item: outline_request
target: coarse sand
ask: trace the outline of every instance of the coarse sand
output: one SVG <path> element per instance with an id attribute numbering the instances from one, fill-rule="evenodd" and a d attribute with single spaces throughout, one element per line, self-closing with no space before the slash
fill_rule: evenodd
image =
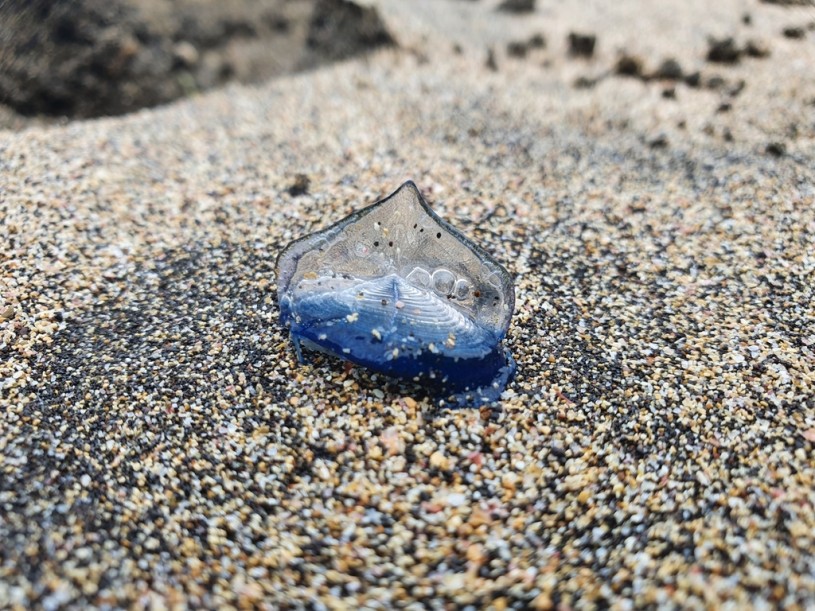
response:
<path id="1" fill-rule="evenodd" d="M 0 608 L 59 607 L 520 608 L 815 606 L 815 69 L 812 11 L 755 2 L 687 3 L 686 10 L 628 2 L 581 11 L 541 0 L 532 18 L 495 12 L 494 3 L 433 1 L 381 4 L 400 47 L 255 87 L 234 87 L 124 117 L 0 133 Z M 481 410 L 440 408 L 424 391 L 317 354 L 301 366 L 278 319 L 274 259 L 287 242 L 375 201 L 412 177 L 437 213 L 491 252 L 515 277 L 517 307 L 507 339 L 519 371 L 498 404 Z M 736 64 L 708 61 L 709 36 L 767 45 L 769 56 L 737 52 Z M 568 32 L 596 34 L 596 49 L 589 59 L 568 55 Z M 689 78 L 648 77 L 666 58 L 674 60 Z M 621 54 L 640 59 L 633 76 L 613 74 Z M 803 39 L 781 35 L 791 25 L 804 27 Z M 512 47 L 540 33 L 546 43 Z"/>

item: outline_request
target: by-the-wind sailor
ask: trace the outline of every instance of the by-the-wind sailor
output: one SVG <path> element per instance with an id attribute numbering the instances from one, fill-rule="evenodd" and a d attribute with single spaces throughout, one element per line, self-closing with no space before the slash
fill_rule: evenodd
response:
<path id="1" fill-rule="evenodd" d="M 391 195 L 325 229 L 297 240 L 284 249 L 278 259 L 278 294 L 282 324 L 287 325 L 300 358 L 300 346 L 321 350 L 388 375 L 417 380 L 439 393 L 453 397 L 460 404 L 476 404 L 496 400 L 515 371 L 516 365 L 503 343 L 514 307 L 514 288 L 508 272 L 487 253 L 441 219 L 429 207 L 412 181 L 407 182 Z"/>

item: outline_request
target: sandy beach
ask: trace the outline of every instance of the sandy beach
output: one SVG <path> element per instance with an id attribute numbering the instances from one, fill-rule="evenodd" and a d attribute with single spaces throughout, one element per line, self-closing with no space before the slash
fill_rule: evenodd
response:
<path id="1" fill-rule="evenodd" d="M 246 608 L 373 609 L 814 608 L 815 591 L 815 8 L 744 0 L 673 4 L 539 1 L 533 15 L 497 11 L 497 1 L 393 1 L 377 5 L 397 44 L 371 54 L 251 86 L 236 85 L 122 116 L 0 132 L 0 608 Z M 516 308 L 507 339 L 519 371 L 497 404 L 483 409 L 441 409 L 423 390 L 315 353 L 300 365 L 278 318 L 274 261 L 285 244 L 386 196 L 407 179 L 413 179 L 436 212 L 494 255 L 515 278 Z M 596 37 L 590 56 L 569 34 Z"/>

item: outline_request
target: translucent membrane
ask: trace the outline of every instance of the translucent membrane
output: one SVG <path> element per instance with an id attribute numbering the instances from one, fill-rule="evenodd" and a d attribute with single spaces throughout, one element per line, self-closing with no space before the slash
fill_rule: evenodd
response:
<path id="1" fill-rule="evenodd" d="M 508 350 L 502 345 L 514 307 L 514 288 L 508 272 L 487 253 L 442 220 L 429 207 L 412 181 L 407 182 L 391 195 L 325 229 L 292 242 L 278 258 L 278 294 L 282 323 L 289 327 L 298 356 L 302 360 L 301 346 L 320 350 L 385 374 L 419 381 L 434 392 L 461 405 L 475 405 L 497 400 L 517 368 Z"/>

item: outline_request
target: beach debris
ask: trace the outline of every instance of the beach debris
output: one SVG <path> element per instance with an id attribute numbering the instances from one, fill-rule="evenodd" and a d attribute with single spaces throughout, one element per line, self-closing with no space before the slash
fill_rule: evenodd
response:
<path id="1" fill-rule="evenodd" d="M 382 45 L 396 45 L 375 3 L 363 0 L 301 0 L 297 2 L 241 0 L 197 0 L 188 3 L 171 0 L 78 0 L 70 2 L 0 2 L 0 102 L 21 114 L 79 118 L 126 114 L 234 82 L 255 83 L 366 53 Z"/>
<path id="2" fill-rule="evenodd" d="M 536 0 L 505 0 L 498 6 L 498 10 L 500 11 L 518 14 L 529 13 L 534 12 L 535 8 Z"/>
<path id="3" fill-rule="evenodd" d="M 614 71 L 618 75 L 635 77 L 636 78 L 644 78 L 644 62 L 638 55 L 623 54 L 618 59 L 615 66 Z"/>
<path id="4" fill-rule="evenodd" d="M 678 81 L 682 79 L 684 75 L 684 73 L 680 63 L 673 58 L 664 59 L 651 77 L 660 80 L 674 80 Z"/>
<path id="5" fill-rule="evenodd" d="M 318 350 L 392 376 L 414 380 L 457 405 L 479 405 L 497 400 L 515 371 L 515 362 L 503 343 L 514 308 L 514 288 L 510 275 L 495 259 L 441 219 L 430 208 L 412 181 L 408 181 L 391 195 L 325 229 L 292 242 L 278 257 L 278 293 L 281 323 L 288 327 L 300 361 L 303 347 Z"/>
<path id="6" fill-rule="evenodd" d="M 535 33 L 529 38 L 527 42 L 527 47 L 530 49 L 542 49 L 546 48 L 546 39 L 543 34 L 539 33 Z"/>
<path id="7" fill-rule="evenodd" d="M 790 27 L 785 27 L 782 31 L 783 36 L 790 39 L 802 39 L 806 36 L 806 32 L 804 28 L 796 26 L 788 26 Z"/>
<path id="8" fill-rule="evenodd" d="M 593 34 L 586 34 L 574 32 L 570 32 L 568 38 L 569 54 L 574 57 L 582 57 L 589 58 L 593 56 L 596 44 L 596 36 Z"/>
<path id="9" fill-rule="evenodd" d="M 782 142 L 776 141 L 772 141 L 767 144 L 765 148 L 766 153 L 772 156 L 777 157 L 782 157 L 786 155 L 787 149 L 786 144 Z"/>
<path id="10" fill-rule="evenodd" d="M 718 38 L 711 37 L 708 41 L 708 50 L 706 59 L 711 62 L 732 64 L 738 62 L 741 56 L 743 51 L 736 43 L 732 37 Z"/>
<path id="11" fill-rule="evenodd" d="M 317 0 L 309 26 L 306 43 L 312 51 L 317 51 L 322 55 L 335 60 L 345 59 L 361 52 L 365 52 L 381 47 L 395 46 L 396 42 L 384 21 L 376 5 L 362 0 Z"/>
<path id="12" fill-rule="evenodd" d="M 546 46 L 546 39 L 541 33 L 536 33 L 526 40 L 510 41 L 507 45 L 507 54 L 511 57 L 522 58 L 526 57 L 529 52 L 539 49 L 544 49 Z"/>
<path id="13" fill-rule="evenodd" d="M 310 184 L 310 178 L 305 174 L 299 173 L 294 176 L 293 180 L 287 190 L 288 193 L 293 197 L 297 197 L 308 193 L 308 191 Z"/>
<path id="14" fill-rule="evenodd" d="M 522 58 L 526 57 L 528 48 L 526 43 L 522 41 L 512 41 L 507 44 L 507 55 L 511 57 Z"/>
<path id="15" fill-rule="evenodd" d="M 658 132 L 647 139 L 648 147 L 655 149 L 660 149 L 668 147 L 669 141 L 667 135 L 663 132 Z"/>

